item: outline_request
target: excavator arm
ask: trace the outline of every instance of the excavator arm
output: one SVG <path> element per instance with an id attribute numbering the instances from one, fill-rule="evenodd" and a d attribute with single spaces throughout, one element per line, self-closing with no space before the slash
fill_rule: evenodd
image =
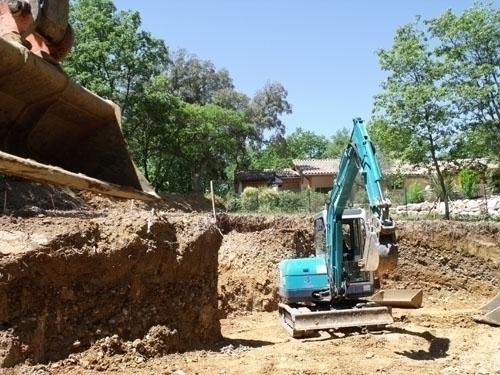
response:
<path id="1" fill-rule="evenodd" d="M 59 62 L 70 50 L 73 40 L 73 32 L 68 23 L 69 11 L 69 0 L 0 0 L 0 172 L 41 182 L 62 185 L 118 197 L 146 200 L 160 199 L 154 190 L 138 170 L 130 157 L 121 127 L 121 114 L 118 105 L 100 97 L 74 82 L 60 67 Z"/>
<path id="2" fill-rule="evenodd" d="M 339 166 L 339 171 L 327 203 L 326 232 L 326 255 L 327 269 L 331 272 L 330 276 L 333 295 L 346 290 L 343 266 L 343 252 L 337 249 L 342 249 L 342 217 L 355 183 L 356 177 L 360 174 L 368 196 L 371 213 L 371 222 L 367 229 L 365 244 L 360 262 L 364 271 L 388 270 L 394 269 L 397 263 L 397 250 L 395 234 L 395 225 L 389 214 L 390 201 L 384 198 L 381 186 L 382 176 L 379 163 L 376 155 L 376 151 L 361 119 L 357 118 L 353 120 L 353 128 L 350 140 L 342 155 Z"/>

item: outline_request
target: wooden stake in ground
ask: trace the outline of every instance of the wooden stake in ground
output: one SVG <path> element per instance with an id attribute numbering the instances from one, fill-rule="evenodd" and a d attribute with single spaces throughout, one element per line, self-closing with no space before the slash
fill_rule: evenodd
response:
<path id="1" fill-rule="evenodd" d="M 215 204 L 214 196 L 213 181 L 210 181 L 211 192 L 211 196 L 213 211 L 214 221 L 216 221 L 216 217 Z"/>

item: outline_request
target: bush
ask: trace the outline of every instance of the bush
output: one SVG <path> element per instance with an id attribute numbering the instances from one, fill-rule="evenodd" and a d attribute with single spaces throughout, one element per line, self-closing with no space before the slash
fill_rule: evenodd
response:
<path id="1" fill-rule="evenodd" d="M 491 170 L 488 176 L 488 186 L 493 194 L 497 194 L 500 193 L 500 169 L 495 169 Z"/>
<path id="2" fill-rule="evenodd" d="M 446 191 L 448 198 L 453 199 L 458 199 L 457 188 L 454 183 L 452 175 L 443 172 L 443 177 Z M 444 192 L 443 192 L 438 178 L 436 174 L 432 174 L 430 184 L 432 193 L 434 194 L 434 198 L 439 200 L 444 201 Z"/>
<path id="3" fill-rule="evenodd" d="M 246 187 L 241 195 L 241 208 L 245 211 L 257 211 L 259 207 L 259 196 L 258 198 L 259 193 L 257 188 L 253 187 Z"/>
<path id="4" fill-rule="evenodd" d="M 279 198 L 279 207 L 282 212 L 293 213 L 300 212 L 304 210 L 303 198 L 299 194 L 289 191 L 280 191 Z"/>
<path id="5" fill-rule="evenodd" d="M 262 188 L 258 190 L 258 211 L 270 212 L 275 211 L 278 206 L 279 202 L 279 195 L 277 191 L 273 189 L 269 188 Z"/>
<path id="6" fill-rule="evenodd" d="M 406 203 L 419 203 L 424 202 L 425 198 L 425 192 L 421 187 L 419 183 L 415 182 L 413 182 L 408 188 L 406 198 Z"/>
<path id="7" fill-rule="evenodd" d="M 477 195 L 478 185 L 478 181 L 477 173 L 469 168 L 464 168 L 466 169 L 461 170 L 459 174 L 459 178 L 461 190 L 465 197 L 470 199 Z"/>
<path id="8" fill-rule="evenodd" d="M 354 206 L 361 207 L 365 206 L 369 204 L 369 198 L 366 189 L 361 189 L 357 191 L 353 199 L 353 202 Z"/>
<path id="9" fill-rule="evenodd" d="M 400 190 L 395 190 L 391 191 L 389 190 L 384 191 L 385 199 L 390 201 L 392 205 L 396 205 L 394 206 L 400 205 L 405 203 L 405 200 L 404 191 Z"/>
<path id="10" fill-rule="evenodd" d="M 310 194 L 308 196 L 308 204 L 309 210 L 307 211 L 315 213 L 321 211 L 325 208 L 325 204 L 329 194 L 322 193 L 311 191 L 309 190 Z"/>
<path id="11" fill-rule="evenodd" d="M 241 210 L 242 208 L 241 200 L 238 194 L 234 192 L 229 192 L 226 196 L 225 202 L 223 203 L 225 207 L 228 212 L 236 212 Z"/>

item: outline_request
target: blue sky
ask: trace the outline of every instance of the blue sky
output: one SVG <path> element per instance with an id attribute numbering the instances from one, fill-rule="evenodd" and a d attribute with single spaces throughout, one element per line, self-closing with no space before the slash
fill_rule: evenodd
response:
<path id="1" fill-rule="evenodd" d="M 251 97 L 269 81 L 279 81 L 288 91 L 288 101 L 293 105 L 293 114 L 283 116 L 282 120 L 286 125 L 288 135 L 298 127 L 329 138 L 342 128 L 351 128 L 353 116 L 370 119 L 374 95 L 380 92 L 380 85 L 385 75 L 380 69 L 375 51 L 379 48 L 389 48 L 398 26 L 414 21 L 417 14 L 425 19 L 437 17 L 450 8 L 459 13 L 473 5 L 475 1 L 455 0 L 318 0 L 314 1 L 298 0 L 191 0 L 155 1 L 115 0 L 114 4 L 120 10 L 135 10 L 141 14 L 143 29 L 164 40 L 172 52 L 182 48 L 204 60 L 211 60 L 217 68 L 227 68 L 237 90 Z M 496 6 L 500 6 L 500 0 L 491 2 Z"/>

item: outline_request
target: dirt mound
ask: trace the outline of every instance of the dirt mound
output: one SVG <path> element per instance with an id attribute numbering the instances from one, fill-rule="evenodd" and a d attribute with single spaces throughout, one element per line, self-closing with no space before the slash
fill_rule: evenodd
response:
<path id="1" fill-rule="evenodd" d="M 123 199 L 106 196 L 84 191 L 76 191 L 69 188 L 44 184 L 6 176 L 0 175 L 0 194 L 2 213 L 9 215 L 21 215 L 26 213 L 51 210 L 58 212 L 64 211 L 91 210 L 107 210 L 111 209 L 128 210 L 149 210 L 154 209 L 169 212 L 212 212 L 212 202 L 201 194 L 197 193 L 187 194 L 161 194 L 161 200 L 150 202 Z M 216 210 L 221 210 L 221 206 L 216 206 Z"/>

